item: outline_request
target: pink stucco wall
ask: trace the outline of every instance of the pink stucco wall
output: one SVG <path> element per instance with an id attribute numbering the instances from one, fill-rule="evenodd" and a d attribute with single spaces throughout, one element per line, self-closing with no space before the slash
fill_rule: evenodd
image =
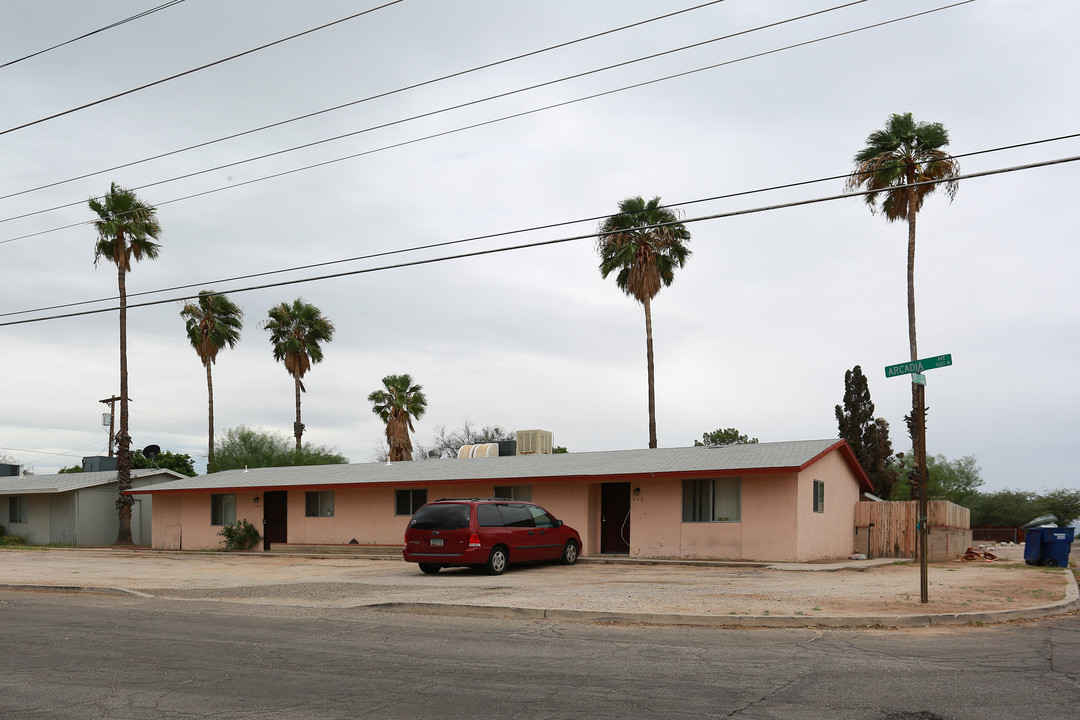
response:
<path id="1" fill-rule="evenodd" d="M 744 473 L 741 477 L 741 519 L 737 522 L 682 522 L 682 478 L 643 478 L 630 483 L 641 492 L 631 497 L 630 550 L 631 557 L 776 561 L 808 561 L 845 557 L 851 553 L 855 504 L 860 490 L 857 478 L 838 452 L 832 452 L 801 472 Z M 305 491 L 321 487 L 288 490 L 288 543 L 293 544 L 322 544 L 401 545 L 409 517 L 395 516 L 394 487 L 334 487 L 334 517 L 305 518 Z M 156 494 L 153 505 L 153 548 L 212 549 L 221 547 L 220 527 L 210 526 L 210 492 L 185 494 Z M 583 541 L 582 556 L 600 552 L 601 481 L 553 481 L 530 483 L 532 500 L 580 532 Z M 492 484 L 428 485 L 428 498 L 455 497 L 490 497 L 495 492 Z M 237 493 L 237 519 L 245 518 L 262 529 L 262 491 Z M 825 481 L 825 511 L 819 514 L 813 511 L 813 480 Z"/>
<path id="2" fill-rule="evenodd" d="M 854 509 L 859 497 L 860 489 L 849 468 L 838 453 L 832 453 L 799 474 L 798 485 L 797 561 L 804 561 L 831 558 L 847 557 L 852 551 L 854 527 Z M 813 512 L 814 480 L 824 481 L 824 512 Z"/>

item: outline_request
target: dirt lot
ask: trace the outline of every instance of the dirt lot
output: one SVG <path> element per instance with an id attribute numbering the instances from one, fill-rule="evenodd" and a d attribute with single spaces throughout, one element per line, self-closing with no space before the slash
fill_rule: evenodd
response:
<path id="1" fill-rule="evenodd" d="M 384 603 L 443 603 L 507 607 L 705 615 L 848 616 L 912 615 L 1025 609 L 1064 600 L 1069 583 L 1065 570 L 1026 566 L 1022 561 L 1022 547 L 999 551 L 1004 559 L 998 562 L 954 562 L 929 566 L 929 604 L 919 603 L 919 566 L 915 563 L 891 563 L 863 569 L 820 570 L 703 566 L 582 563 L 570 568 L 554 565 L 513 568 L 495 578 L 467 569 L 446 570 L 430 577 L 402 561 L 353 558 L 311 559 L 274 555 L 191 554 L 100 550 L 0 550 L 0 584 L 122 588 L 161 597 L 278 604 L 305 607 L 348 607 Z"/>

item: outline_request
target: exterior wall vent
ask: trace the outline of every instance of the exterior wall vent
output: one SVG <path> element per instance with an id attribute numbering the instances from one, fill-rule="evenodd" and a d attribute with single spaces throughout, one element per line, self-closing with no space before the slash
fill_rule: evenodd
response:
<path id="1" fill-rule="evenodd" d="M 517 431 L 516 435 L 517 449 L 517 455 L 542 454 L 551 454 L 553 445 L 553 433 L 550 431 L 535 429 L 537 430 L 529 430 Z"/>

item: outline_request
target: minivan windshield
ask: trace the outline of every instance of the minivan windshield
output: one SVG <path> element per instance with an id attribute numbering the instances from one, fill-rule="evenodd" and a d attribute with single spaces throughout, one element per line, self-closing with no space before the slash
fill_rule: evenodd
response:
<path id="1" fill-rule="evenodd" d="M 417 511 L 410 522 L 409 526 L 416 529 L 429 530 L 460 529 L 469 527 L 469 514 L 470 506 L 465 504 L 430 504 L 422 507 Z"/>

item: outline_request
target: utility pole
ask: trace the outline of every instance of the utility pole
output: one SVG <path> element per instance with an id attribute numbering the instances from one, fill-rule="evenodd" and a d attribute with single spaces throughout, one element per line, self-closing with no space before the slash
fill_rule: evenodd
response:
<path id="1" fill-rule="evenodd" d="M 108 404 L 110 408 L 109 411 L 110 416 L 109 431 L 108 458 L 114 457 L 114 451 L 115 416 L 115 404 L 120 401 L 121 397 L 115 396 L 98 401 L 104 404 Z M 128 398 L 129 402 L 132 400 Z"/>

